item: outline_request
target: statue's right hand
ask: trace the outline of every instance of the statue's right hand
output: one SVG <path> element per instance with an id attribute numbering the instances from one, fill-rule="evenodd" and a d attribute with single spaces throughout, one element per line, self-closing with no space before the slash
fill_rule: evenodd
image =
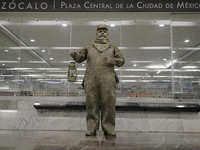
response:
<path id="1" fill-rule="evenodd" d="M 75 56 L 76 52 L 77 51 L 73 50 L 72 51 L 71 50 L 69 54 L 71 57 Z"/>

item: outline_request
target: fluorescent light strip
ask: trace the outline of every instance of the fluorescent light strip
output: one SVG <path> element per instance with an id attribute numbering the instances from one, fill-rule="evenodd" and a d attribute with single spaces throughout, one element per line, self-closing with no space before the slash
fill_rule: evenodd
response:
<path id="1" fill-rule="evenodd" d="M 177 61 L 178 60 L 174 60 L 173 63 L 171 62 L 166 65 L 167 69 L 169 67 Z"/>
<path id="2" fill-rule="evenodd" d="M 42 74 L 31 74 L 27 75 L 19 75 L 22 77 L 26 77 L 33 76 L 31 77 L 36 76 L 44 76 L 57 77 L 67 77 L 67 74 L 63 75 L 57 74 L 59 75 L 51 74 L 44 74 L 46 75 Z M 84 75 L 77 75 L 77 77 L 84 77 Z"/>
<path id="3" fill-rule="evenodd" d="M 0 87 L 0 90 L 9 89 L 9 86 L 3 86 L 5 87 Z"/>
<path id="4" fill-rule="evenodd" d="M 19 75 L 22 77 L 39 77 L 41 76 L 42 77 L 44 76 L 49 77 L 47 76 L 51 77 L 67 77 L 67 75 L 60 75 L 50 74 L 46 75 L 42 74 L 31 74 L 27 75 Z M 120 75 L 117 77 L 124 78 L 143 78 L 144 81 L 144 77 L 146 80 L 147 78 L 151 78 L 151 76 L 130 76 L 132 75 L 128 76 L 125 75 L 123 76 L 124 75 L 120 76 Z M 155 78 L 170 78 L 173 76 L 155 76 L 157 75 L 153 76 Z M 186 76 L 174 76 L 174 78 L 183 78 Z M 39 80 L 54 80 L 52 79 L 36 79 Z M 84 77 L 84 75 L 79 75 L 76 77 L 80 77 L 78 78 L 83 77 Z M 190 78 L 195 78 L 195 76 L 187 76 Z M 67 78 L 63 79 L 66 80 L 66 79 Z M 4 81 L 6 80 L 1 80 Z M 57 78 L 59 79 L 61 78 Z"/>
<path id="5" fill-rule="evenodd" d="M 82 84 L 82 82 L 74 82 L 74 84 Z"/>
<path id="6" fill-rule="evenodd" d="M 38 49 L 39 50 L 43 49 L 56 50 L 73 50 L 71 49 L 76 50 L 80 50 L 84 48 L 85 47 L 44 47 L 46 48 L 42 47 L 30 47 L 28 48 L 34 49 Z M 13 49 L 28 49 L 25 47 L 17 47 L 19 48 L 15 47 L 7 47 L 8 50 L 8 48 Z"/>
<path id="7" fill-rule="evenodd" d="M 200 48 L 198 47 L 188 47 L 184 48 L 181 48 L 181 50 L 200 50 Z"/>
<path id="8" fill-rule="evenodd" d="M 20 64 L 23 63 L 45 63 L 47 62 L 39 61 L 0 61 L 0 63 L 11 63 L 9 64 L 15 63 L 13 64 L 18 63 L 20 62 Z"/>
<path id="9" fill-rule="evenodd" d="M 199 26 L 198 22 L 186 21 L 172 21 L 172 26 Z"/>
<path id="10" fill-rule="evenodd" d="M 150 47 L 139 47 L 140 49 L 145 50 L 171 50 L 171 47 L 166 46 L 160 47 L 154 47 L 148 46 Z"/>
<path id="11" fill-rule="evenodd" d="M 150 68 L 154 69 L 159 68 L 167 68 L 165 66 L 161 65 L 151 65 L 153 66 L 148 66 L 145 68 Z"/>
<path id="12" fill-rule="evenodd" d="M 120 76 L 120 74 L 118 77 L 122 77 L 127 78 L 131 77 L 129 78 L 136 77 L 142 77 L 144 76 L 140 76 L 128 75 L 122 75 Z"/>
<path id="13" fill-rule="evenodd" d="M 52 64 L 55 63 L 55 64 L 58 63 L 70 63 L 72 61 L 54 61 L 56 62 L 52 62 Z"/>
<path id="14" fill-rule="evenodd" d="M 16 76 L 14 75 L 0 75 L 0 76 L 4 76 L 9 77 Z"/>
<path id="15" fill-rule="evenodd" d="M 139 80 L 120 80 L 120 82 L 142 82 L 140 81 L 145 82 L 158 82 L 155 80 L 149 80 L 139 79 L 141 80 L 137 79 Z M 67 79 L 62 79 L 62 81 L 60 82 L 52 81 L 50 78 L 48 82 L 48 79 L 44 80 L 42 80 L 42 79 L 39 81 L 43 82 L 52 83 L 58 83 L 67 82 Z M 170 82 L 170 79 L 166 80 L 162 80 L 162 82 Z M 193 77 L 185 76 L 181 78 L 185 78 L 188 79 Z M 83 80 L 82 79 L 77 81 L 78 83 L 82 83 Z M 200 81 L 193 81 L 196 82 L 200 82 Z"/>
<path id="16" fill-rule="evenodd" d="M 17 112 L 17 110 L 0 110 L 0 112 L 13 113 Z"/>
<path id="17" fill-rule="evenodd" d="M 30 72 L 40 71 L 51 72 L 67 72 L 68 69 L 66 68 L 8 68 L 4 69 L 1 70 L 5 70 L 21 70 L 19 71 L 28 70 Z M 155 72 L 159 71 L 163 71 L 170 72 L 173 70 L 169 69 L 158 69 L 160 68 L 156 69 L 125 69 L 121 68 L 123 69 L 115 69 L 115 71 L 157 71 Z M 198 69 L 174 69 L 174 71 L 181 72 L 196 71 L 198 71 Z M 85 71 L 87 69 L 85 68 L 78 68 L 77 70 L 81 71 Z"/>
<path id="18" fill-rule="evenodd" d="M 71 21 L 61 21 L 63 20 L 59 21 L 61 20 L 55 21 L 49 21 L 51 20 L 47 21 L 40 20 L 36 21 L 28 21 L 22 24 L 29 25 L 41 26 L 39 25 L 46 26 L 54 26 L 61 25 L 62 26 L 64 24 L 71 24 Z"/>
<path id="19" fill-rule="evenodd" d="M 148 25 L 146 24 L 151 25 L 157 25 L 161 24 L 161 23 L 166 25 L 170 25 L 170 21 L 168 20 L 160 20 L 157 22 L 156 23 L 154 22 L 150 19 L 148 20 L 138 20 L 136 23 L 135 20 L 122 20 L 121 23 L 123 26 L 128 25 L 132 25 L 130 26 L 135 25 Z"/>
<path id="20" fill-rule="evenodd" d="M 0 61 L 0 63 L 19 63 L 19 61 Z"/>
<path id="21" fill-rule="evenodd" d="M 84 48 L 85 47 L 33 47 L 29 46 L 31 47 L 26 46 L 25 47 L 23 46 L 19 47 L 1 47 L 5 49 L 16 50 L 27 50 L 27 47 L 30 49 L 39 50 L 43 49 L 58 50 L 80 50 Z M 136 49 L 143 50 L 169 50 L 172 48 L 167 46 L 160 47 L 151 46 L 147 47 L 118 47 L 119 49 L 124 50 L 138 50 Z M 193 49 L 195 49 L 194 47 Z"/>
<path id="22" fill-rule="evenodd" d="M 157 61 L 129 61 L 132 63 L 152 63 Z"/>
<path id="23" fill-rule="evenodd" d="M 187 69 L 185 68 L 189 69 L 194 68 L 199 68 L 196 66 L 185 66 L 181 68 Z"/>
<path id="24" fill-rule="evenodd" d="M 121 82 L 157 82 L 154 80 L 121 80 Z M 170 82 L 170 80 L 162 80 L 162 82 Z"/>

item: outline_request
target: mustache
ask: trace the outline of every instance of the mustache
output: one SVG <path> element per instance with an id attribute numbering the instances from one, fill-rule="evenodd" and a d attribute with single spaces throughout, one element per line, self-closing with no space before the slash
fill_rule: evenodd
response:
<path id="1" fill-rule="evenodd" d="M 106 39 L 106 36 L 105 35 L 101 35 L 98 37 L 105 37 Z"/>

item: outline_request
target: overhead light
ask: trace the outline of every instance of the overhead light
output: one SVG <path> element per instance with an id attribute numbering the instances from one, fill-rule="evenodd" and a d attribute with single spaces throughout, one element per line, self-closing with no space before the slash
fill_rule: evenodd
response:
<path id="1" fill-rule="evenodd" d="M 115 27 L 115 24 L 110 24 L 111 27 Z"/>
<path id="2" fill-rule="evenodd" d="M 70 82 L 74 84 L 79 84 L 79 85 L 83 83 L 81 82 Z"/>
<path id="3" fill-rule="evenodd" d="M 68 25 L 66 24 L 62 24 L 63 27 L 66 27 Z"/>
<path id="4" fill-rule="evenodd" d="M 18 58 L 19 61 L 21 58 Z"/>
<path id="5" fill-rule="evenodd" d="M 163 59 L 165 61 L 168 59 Z"/>
<path id="6" fill-rule="evenodd" d="M 150 65 L 152 66 L 147 66 L 147 68 L 167 68 L 165 66 L 161 65 Z"/>
<path id="7" fill-rule="evenodd" d="M 187 43 L 190 41 L 188 40 L 183 41 L 186 43 Z"/>
<path id="8" fill-rule="evenodd" d="M 165 50 L 169 49 L 170 51 L 171 47 L 164 46 L 160 47 L 162 46 L 156 46 L 154 47 L 151 46 L 147 47 L 140 47 L 140 49 L 147 50 Z M 125 46 L 124 49 L 126 48 Z"/>
<path id="9" fill-rule="evenodd" d="M 50 60 L 53 60 L 53 58 L 50 58 Z"/>
<path id="10" fill-rule="evenodd" d="M 125 78 L 129 77 L 133 78 L 134 77 L 143 77 L 139 75 L 140 76 L 135 75 L 137 76 L 133 75 L 121 75 L 118 77 L 127 77 Z"/>
<path id="11" fill-rule="evenodd" d="M 45 50 L 41 50 L 43 53 L 47 51 Z"/>
<path id="12" fill-rule="evenodd" d="M 35 42 L 35 40 L 33 39 L 29 40 L 32 42 Z"/>
<path id="13" fill-rule="evenodd" d="M 176 107 L 180 108 L 184 108 L 186 106 L 184 105 L 177 105 Z"/>
<path id="14" fill-rule="evenodd" d="M 167 68 L 172 65 L 172 62 L 171 62 L 166 65 Z M 174 64 L 177 60 L 174 60 L 173 63 Z"/>
<path id="15" fill-rule="evenodd" d="M 85 64 L 82 64 L 82 66 L 85 66 Z"/>
<path id="16" fill-rule="evenodd" d="M 185 66 L 181 68 L 189 68 L 187 69 L 193 68 L 197 68 L 197 66 Z"/>
<path id="17" fill-rule="evenodd" d="M 5 52 L 8 52 L 10 50 L 5 50 Z"/>
<path id="18" fill-rule="evenodd" d="M 174 53 L 176 53 L 176 51 L 171 52 Z"/>
<path id="19" fill-rule="evenodd" d="M 137 66 L 135 63 L 133 66 Z"/>
<path id="20" fill-rule="evenodd" d="M 128 82 L 137 82 L 137 80 L 121 80 L 123 83 Z"/>
<path id="21" fill-rule="evenodd" d="M 12 113 L 16 113 L 18 111 L 16 110 L 0 110 L 0 112 Z M 6 89 L 7 89 L 7 88 L 6 87 Z M 8 89 L 9 89 L 9 88 L 8 87 Z"/>
<path id="22" fill-rule="evenodd" d="M 77 70 L 83 70 L 83 71 L 87 69 L 84 68 L 80 68 L 78 69 L 77 67 Z"/>
<path id="23" fill-rule="evenodd" d="M 166 26 L 163 24 L 158 25 L 161 27 L 162 27 Z"/>
<path id="24" fill-rule="evenodd" d="M 42 105 L 40 103 L 36 103 L 33 105 Z"/>
<path id="25" fill-rule="evenodd" d="M 4 66 L 6 64 L 1 64 Z"/>
<path id="26" fill-rule="evenodd" d="M 159 71 L 155 74 L 158 74 L 162 71 Z"/>

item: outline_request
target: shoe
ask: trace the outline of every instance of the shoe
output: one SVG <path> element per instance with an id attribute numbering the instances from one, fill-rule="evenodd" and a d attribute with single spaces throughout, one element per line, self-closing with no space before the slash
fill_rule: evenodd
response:
<path id="1" fill-rule="evenodd" d="M 86 136 L 96 136 L 96 130 L 87 130 L 85 133 Z"/>
<path id="2" fill-rule="evenodd" d="M 116 133 L 113 131 L 104 131 L 104 135 L 112 136 L 116 136 Z"/>

